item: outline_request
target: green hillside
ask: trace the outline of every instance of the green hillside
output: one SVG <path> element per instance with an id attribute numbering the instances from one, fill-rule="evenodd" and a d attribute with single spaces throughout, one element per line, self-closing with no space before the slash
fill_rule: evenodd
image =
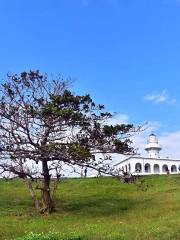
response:
<path id="1" fill-rule="evenodd" d="M 60 186 L 56 197 L 57 205 L 57 212 L 50 216 L 40 216 L 35 213 L 32 204 L 29 194 L 23 182 L 19 181 L 0 181 L 0 239 L 13 239 L 19 236 L 22 236 L 30 232 L 42 232 L 55 231 L 64 236 L 69 236 L 73 233 L 85 239 L 128 239 L 136 240 L 166 239 L 171 240 L 180 239 L 180 176 L 154 176 L 145 178 L 145 184 L 149 186 L 147 191 L 142 191 L 143 187 L 139 187 L 139 184 L 123 184 L 114 179 L 109 178 L 79 179 L 70 179 L 64 180 Z"/>

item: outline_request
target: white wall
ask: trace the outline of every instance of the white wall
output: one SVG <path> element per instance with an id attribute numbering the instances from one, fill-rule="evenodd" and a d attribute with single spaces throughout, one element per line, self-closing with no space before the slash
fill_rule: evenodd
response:
<path id="1" fill-rule="evenodd" d="M 159 159 L 145 158 L 132 157 L 125 160 L 121 162 L 121 163 L 116 166 L 119 169 L 123 169 L 123 167 L 125 172 L 126 170 L 126 165 L 129 173 L 136 175 L 143 175 L 160 174 L 167 174 L 165 167 L 163 168 L 164 165 L 167 165 L 170 174 L 176 174 L 180 173 L 179 169 L 180 167 L 180 160 L 163 159 Z M 149 164 L 151 169 L 151 172 L 146 172 L 145 169 L 146 164 Z M 140 172 L 136 171 L 136 167 L 135 169 L 137 163 L 139 163 L 141 167 L 141 171 Z M 177 171 L 173 171 L 176 169 L 172 169 L 172 166 L 176 166 L 173 168 L 176 168 Z M 129 172 L 129 163 L 131 168 Z M 158 165 L 159 167 L 159 172 L 158 169 Z M 153 165 L 157 164 L 156 165 L 156 166 Z M 146 169 L 147 171 L 147 168 Z"/>

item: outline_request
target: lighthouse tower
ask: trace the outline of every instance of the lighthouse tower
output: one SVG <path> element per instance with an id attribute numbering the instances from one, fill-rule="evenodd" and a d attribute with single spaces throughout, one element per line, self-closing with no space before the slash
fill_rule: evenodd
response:
<path id="1" fill-rule="evenodd" d="M 145 148 L 146 152 L 147 151 L 149 159 L 150 158 L 159 158 L 159 153 L 161 149 L 161 148 L 158 142 L 158 139 L 155 134 L 151 134 L 149 137 L 148 142 Z"/>

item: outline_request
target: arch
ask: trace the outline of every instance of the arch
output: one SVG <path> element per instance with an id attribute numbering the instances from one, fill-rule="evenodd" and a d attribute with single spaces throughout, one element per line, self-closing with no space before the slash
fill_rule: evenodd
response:
<path id="1" fill-rule="evenodd" d="M 138 172 L 142 172 L 142 167 L 141 163 L 136 163 L 135 167 L 135 171 Z"/>
<path id="2" fill-rule="evenodd" d="M 146 163 L 144 167 L 146 173 L 150 173 L 151 171 L 151 165 L 148 163 Z"/>
<path id="3" fill-rule="evenodd" d="M 131 171 L 131 166 L 132 165 L 128 164 L 129 172 Z"/>
<path id="4" fill-rule="evenodd" d="M 172 165 L 171 168 L 171 172 L 177 172 L 177 167 L 174 165 Z"/>
<path id="5" fill-rule="evenodd" d="M 166 173 L 165 172 L 167 173 L 168 171 L 168 167 L 165 163 L 162 167 L 162 172 Z"/>
<path id="6" fill-rule="evenodd" d="M 154 164 L 154 168 L 152 169 L 154 169 L 154 173 L 159 173 L 160 171 L 159 165 L 158 164 Z"/>

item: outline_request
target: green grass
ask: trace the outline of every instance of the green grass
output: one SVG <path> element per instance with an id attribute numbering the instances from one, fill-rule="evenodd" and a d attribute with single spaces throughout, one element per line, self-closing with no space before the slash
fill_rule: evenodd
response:
<path id="1" fill-rule="evenodd" d="M 17 180 L 8 182 L 0 181 L 0 239 L 13 239 L 24 235 L 30 232 L 39 233 L 52 231 L 59 232 L 60 235 L 66 237 L 73 235 L 79 236 L 83 239 L 88 239 L 97 240 L 101 239 L 118 240 L 149 240 L 154 239 L 171 240 L 180 239 L 180 176 L 154 176 L 150 177 L 146 177 L 145 181 L 149 186 L 147 191 L 141 191 L 136 184 L 123 184 L 114 179 L 109 178 L 89 179 L 70 179 L 64 180 L 60 186 L 56 196 L 57 208 L 57 212 L 50 216 L 40 216 L 35 213 L 29 194 L 23 182 Z"/>

